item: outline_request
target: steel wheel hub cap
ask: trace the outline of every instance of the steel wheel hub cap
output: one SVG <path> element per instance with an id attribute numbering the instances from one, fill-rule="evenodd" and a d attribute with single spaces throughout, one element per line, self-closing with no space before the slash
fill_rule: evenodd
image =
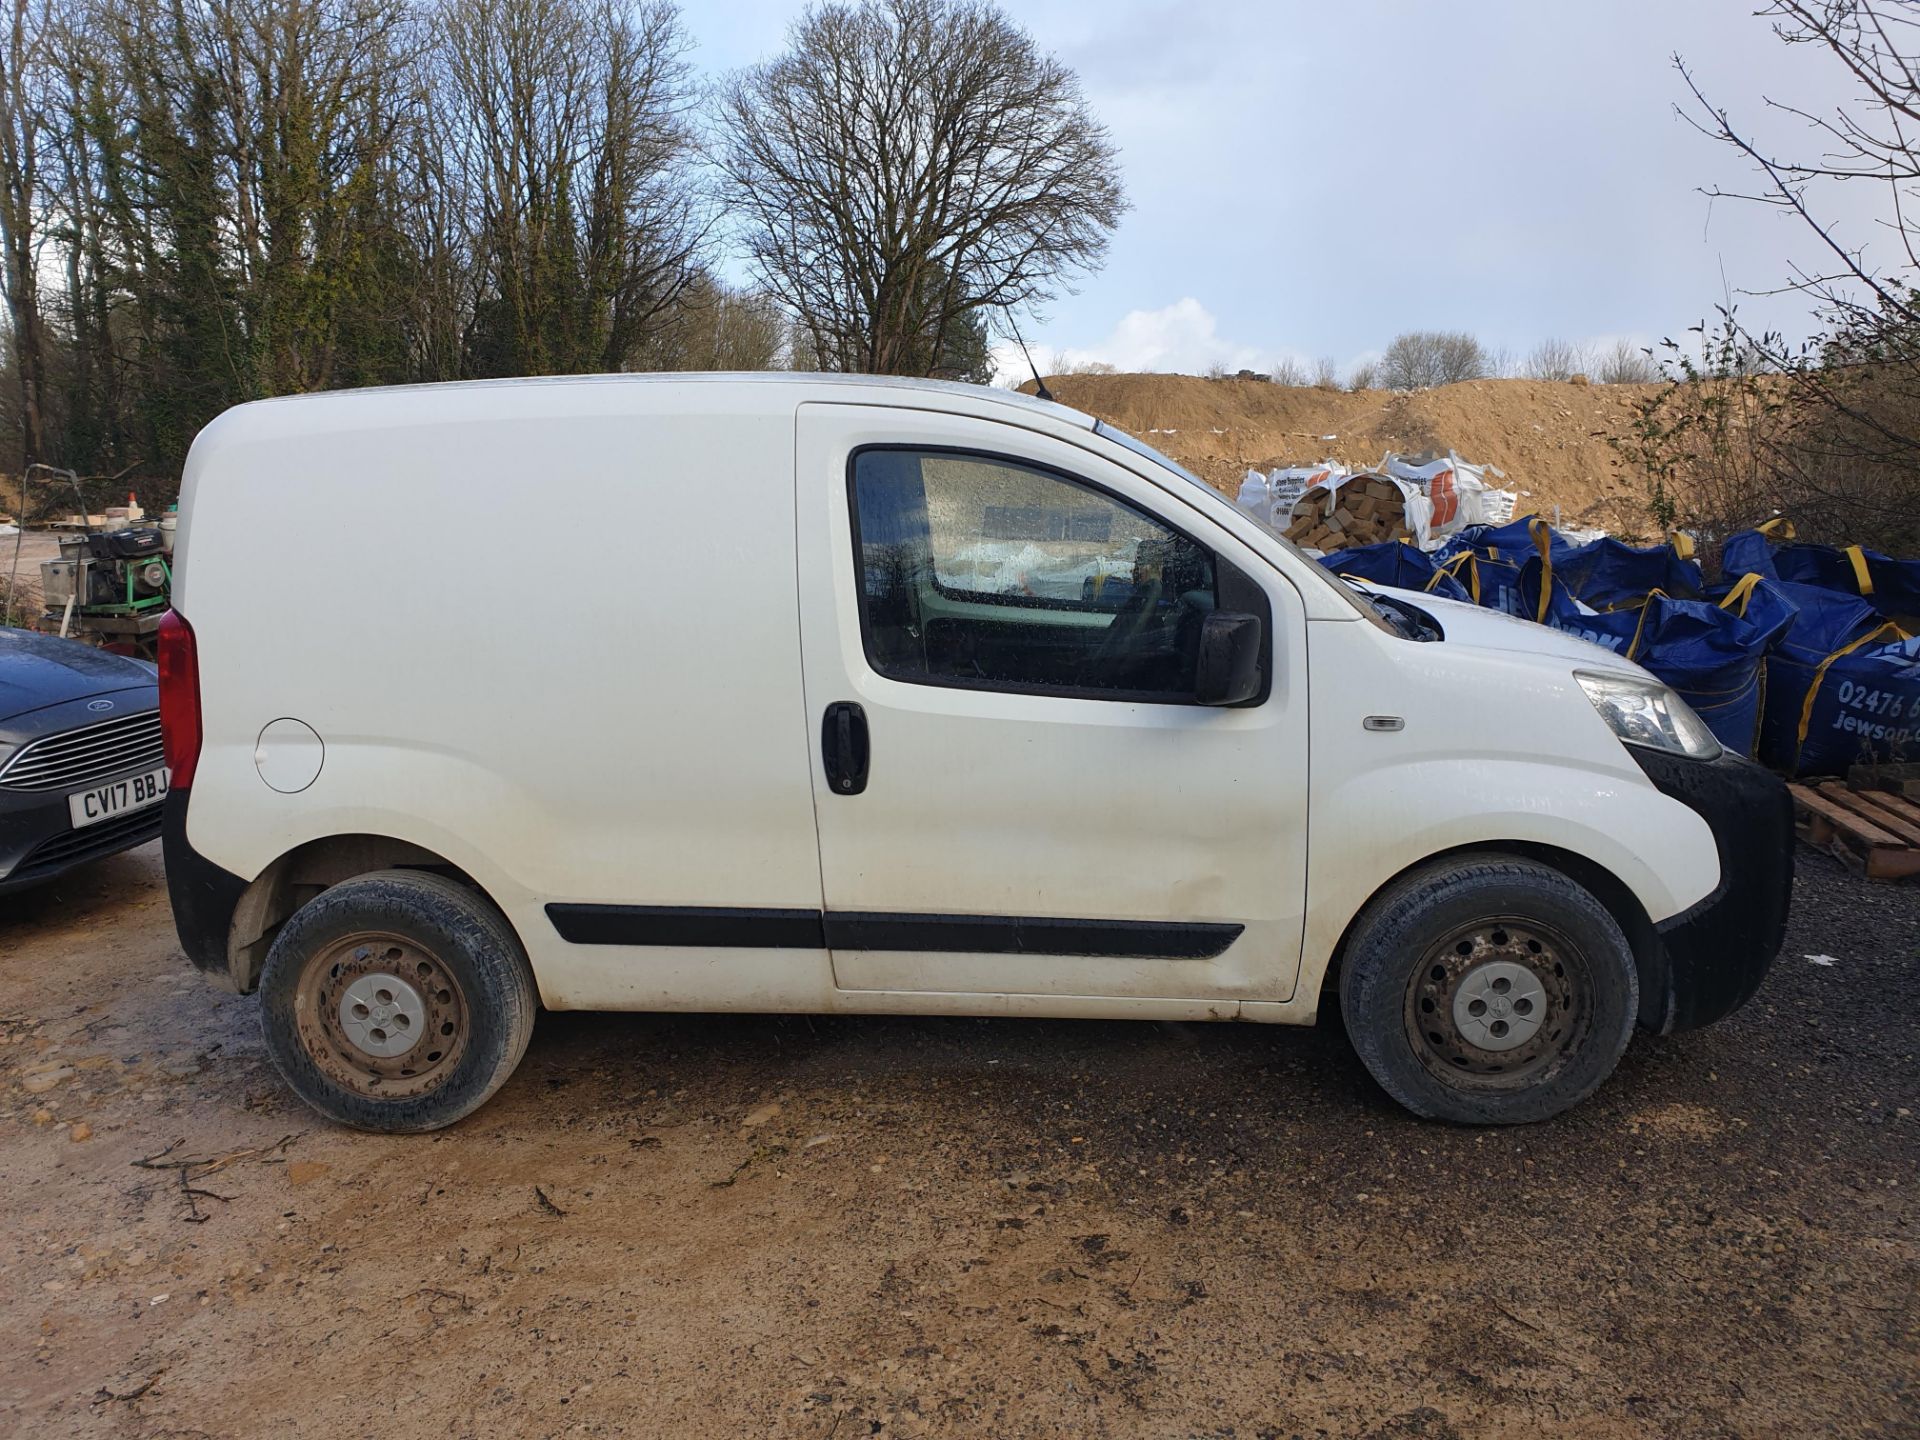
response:
<path id="1" fill-rule="evenodd" d="M 1546 992 L 1539 979 L 1527 967 L 1508 961 L 1492 960 L 1471 969 L 1457 987 L 1452 1003 L 1453 1020 L 1459 1033 L 1478 1049 L 1495 1052 L 1509 1051 L 1535 1038 L 1548 1012 Z"/>
<path id="2" fill-rule="evenodd" d="M 1490 917 L 1460 926 L 1442 936 L 1427 951 L 1409 980 L 1404 1011 L 1407 1039 L 1424 1064 L 1451 1084 L 1487 1089 L 1518 1088 L 1555 1065 L 1584 1035 L 1593 1003 L 1591 970 L 1577 947 L 1551 925 L 1517 917 Z"/>
<path id="3" fill-rule="evenodd" d="M 396 975 L 376 971 L 354 980 L 343 993 L 337 1009 L 342 1030 L 352 1044 L 370 1056 L 388 1058 L 409 1052 L 421 1036 L 426 1007 L 423 998 L 415 988 Z"/>
<path id="4" fill-rule="evenodd" d="M 328 1081 L 360 1095 L 389 1099 L 423 1094 L 443 1084 L 460 1063 L 468 1042 L 469 1018 L 465 994 L 453 971 L 423 944 L 407 936 L 377 931 L 348 935 L 319 950 L 308 959 L 295 995 L 295 1018 L 302 1048 Z"/>

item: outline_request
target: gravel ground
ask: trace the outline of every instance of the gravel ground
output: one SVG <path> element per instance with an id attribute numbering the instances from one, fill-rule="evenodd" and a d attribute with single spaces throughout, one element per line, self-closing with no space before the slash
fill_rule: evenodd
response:
<path id="1" fill-rule="evenodd" d="M 450 1133 L 405 1139 L 353 1135 L 319 1123 L 282 1089 L 258 1042 L 253 1003 L 208 989 L 178 955 L 152 849 L 99 865 L 53 892 L 0 905 L 0 1377 L 0 1433 L 25 1435 L 1164 1436 L 1915 1436 L 1920 1424 L 1920 888 L 1869 884 L 1804 850 L 1788 947 L 1755 1003 L 1719 1028 L 1666 1040 L 1642 1036 L 1599 1096 L 1559 1122 L 1504 1132 L 1452 1130 L 1402 1116 L 1369 1084 L 1338 1029 L 842 1018 L 543 1016 L 522 1070 L 489 1106 Z"/>

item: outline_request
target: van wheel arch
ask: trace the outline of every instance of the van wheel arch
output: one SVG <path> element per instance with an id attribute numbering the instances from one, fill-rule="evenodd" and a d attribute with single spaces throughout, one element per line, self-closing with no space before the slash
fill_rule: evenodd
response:
<path id="1" fill-rule="evenodd" d="M 1591 893 L 1611 914 L 1631 946 L 1640 986 L 1639 1025 L 1657 1031 L 1663 1026 L 1668 990 L 1665 953 L 1657 930 L 1635 893 L 1613 873 L 1586 856 L 1537 842 L 1515 840 L 1478 842 L 1438 852 L 1409 865 L 1384 880 L 1349 919 L 1321 981 L 1321 1000 L 1337 995 L 1342 963 L 1351 937 L 1359 923 L 1378 898 L 1406 876 L 1427 867 L 1468 856 L 1525 858 L 1558 871 Z"/>
<path id="2" fill-rule="evenodd" d="M 227 938 L 229 974 L 234 990 L 248 994 L 257 987 L 266 955 L 281 927 L 303 905 L 328 888 L 363 875 L 392 869 L 419 870 L 440 875 L 476 892 L 500 909 L 479 883 L 459 867 L 428 848 L 391 837 L 372 834 L 346 834 L 319 838 L 296 847 L 271 862 L 246 888 L 235 907 Z"/>

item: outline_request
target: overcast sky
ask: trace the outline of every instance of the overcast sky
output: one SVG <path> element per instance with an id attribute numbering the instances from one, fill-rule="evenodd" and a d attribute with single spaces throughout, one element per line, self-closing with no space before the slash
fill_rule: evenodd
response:
<path id="1" fill-rule="evenodd" d="M 1764 125 L 1763 96 L 1828 111 L 1850 95 L 1841 76 L 1809 48 L 1782 46 L 1750 0 L 1450 0 L 1342 0 L 1334 4 L 1287 0 L 1022 0 L 1008 12 L 1079 74 L 1093 108 L 1117 141 L 1131 204 L 1104 266 L 1025 329 L 1035 355 L 1101 359 L 1124 369 L 1268 368 L 1281 356 L 1330 357 L 1346 369 L 1407 328 L 1461 328 L 1520 356 L 1544 337 L 1649 343 L 1698 321 L 1726 292 L 1778 286 L 1794 259 L 1814 259 L 1811 241 L 1784 215 L 1700 194 L 1703 185 L 1751 186 L 1739 158 L 1692 130 L 1673 110 L 1685 91 L 1670 57 L 1680 52 L 1719 106 Z M 800 5 L 788 0 L 735 0 L 685 9 L 702 70 L 721 71 L 776 54 Z M 1804 306 L 1796 299 L 1739 299 L 1742 315 L 1805 334 Z M 1853 241 L 1870 241 L 1878 194 L 1834 197 Z M 1774 119 L 1768 131 L 1806 151 L 1801 128 Z"/>

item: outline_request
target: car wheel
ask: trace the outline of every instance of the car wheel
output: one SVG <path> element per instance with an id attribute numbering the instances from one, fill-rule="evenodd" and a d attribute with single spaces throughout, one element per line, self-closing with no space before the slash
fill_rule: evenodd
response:
<path id="1" fill-rule="evenodd" d="M 503 915 L 473 889 L 426 872 L 394 870 L 364 875 L 328 889 L 292 915 L 276 937 L 264 964 L 260 987 L 265 1046 L 284 1079 L 310 1106 L 342 1124 L 374 1132 L 421 1132 L 448 1126 L 473 1111 L 505 1083 L 528 1047 L 538 999 L 525 951 Z"/>
<path id="2" fill-rule="evenodd" d="M 1612 1071 L 1628 1043 L 1638 1008 L 1638 977 L 1631 949 L 1613 915 L 1583 887 L 1548 866 L 1506 855 L 1482 855 L 1441 862 L 1401 878 L 1367 908 L 1350 937 L 1340 979 L 1341 1008 L 1352 1043 L 1369 1072 L 1389 1095 L 1417 1115 L 1465 1124 L 1523 1123 L 1551 1118 L 1589 1096 Z"/>

